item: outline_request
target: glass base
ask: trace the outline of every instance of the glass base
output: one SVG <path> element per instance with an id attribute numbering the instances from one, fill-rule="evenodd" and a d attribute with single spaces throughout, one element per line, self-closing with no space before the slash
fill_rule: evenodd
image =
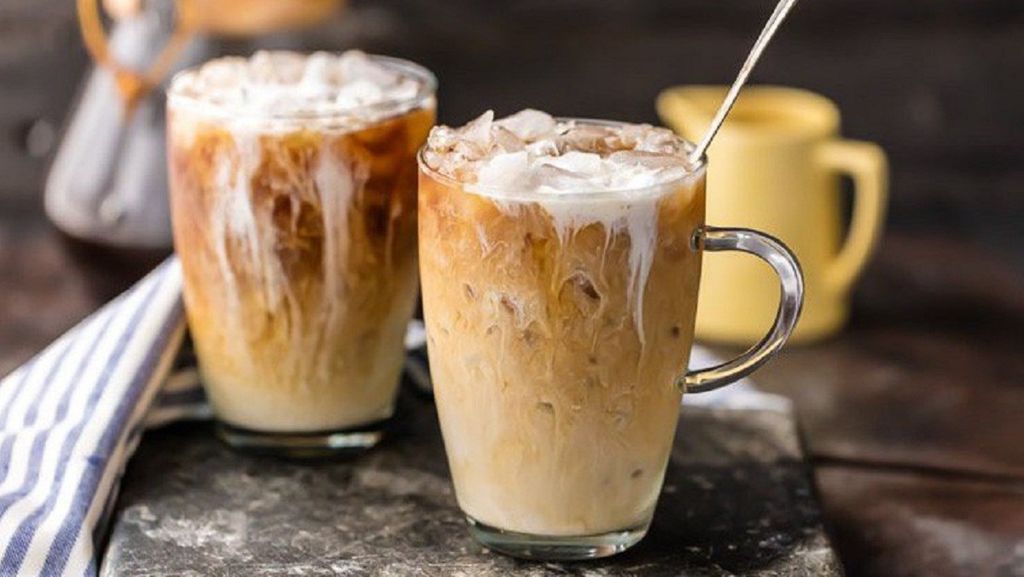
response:
<path id="1" fill-rule="evenodd" d="M 648 529 L 648 524 L 633 528 L 601 534 L 581 536 L 542 536 L 501 530 L 487 525 L 467 516 L 471 533 L 477 541 L 493 551 L 522 559 L 553 561 L 565 561 L 594 559 L 608 557 L 622 552 L 639 542 L 645 535 Z"/>
<path id="2" fill-rule="evenodd" d="M 340 430 L 295 433 L 254 431 L 217 421 L 216 426 L 217 436 L 225 443 L 235 449 L 248 453 L 281 457 L 305 459 L 349 456 L 361 453 L 377 445 L 384 438 L 385 420 L 353 428 Z"/>

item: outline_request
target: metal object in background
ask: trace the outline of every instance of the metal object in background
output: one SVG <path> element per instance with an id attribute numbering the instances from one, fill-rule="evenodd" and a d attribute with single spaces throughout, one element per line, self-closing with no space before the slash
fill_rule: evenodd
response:
<path id="1" fill-rule="evenodd" d="M 171 245 L 165 152 L 164 95 L 160 88 L 173 71 L 195 65 L 221 54 L 213 36 L 252 37 L 321 21 L 333 13 L 343 0 L 313 0 L 297 2 L 286 0 L 109 0 L 104 3 L 116 19 L 108 42 L 96 0 L 78 0 L 78 13 L 84 41 L 97 65 L 88 73 L 46 181 L 44 205 L 49 218 L 73 239 L 108 248 L 165 252 Z"/>
<path id="2" fill-rule="evenodd" d="M 97 66 L 87 73 L 87 79 L 72 112 L 45 185 L 45 207 L 50 220 L 73 238 L 111 247 L 141 249 L 169 248 L 171 239 L 167 195 L 163 94 L 154 92 L 140 98 L 129 114 L 122 104 L 122 94 L 113 71 Z M 169 15 L 151 11 L 118 23 L 111 36 L 110 51 L 135 65 L 149 61 L 173 33 Z M 190 41 L 178 60 L 179 67 L 195 64 L 213 56 L 210 42 L 197 38 Z"/>

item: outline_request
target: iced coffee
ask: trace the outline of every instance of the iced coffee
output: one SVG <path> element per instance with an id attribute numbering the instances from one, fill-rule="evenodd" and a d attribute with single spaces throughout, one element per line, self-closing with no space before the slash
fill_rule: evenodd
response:
<path id="1" fill-rule="evenodd" d="M 403 337 L 417 299 L 416 154 L 434 121 L 434 79 L 429 72 L 411 63 L 352 51 L 345 54 L 261 52 L 249 58 L 225 57 L 178 75 L 170 87 L 168 105 L 169 162 L 174 241 L 184 271 L 184 298 L 204 385 L 222 426 L 222 435 L 234 444 L 289 452 L 372 444 L 378 438 L 379 424 L 391 415 L 404 354 Z"/>
<path id="2" fill-rule="evenodd" d="M 445 444 L 459 504 L 470 519 L 478 539 L 499 550 L 531 557 L 531 547 L 547 546 L 550 557 L 595 556 L 602 547 L 623 548 L 639 539 L 647 528 L 659 494 L 675 430 L 681 392 L 674 382 L 686 368 L 692 337 L 702 254 L 692 242 L 704 219 L 704 168 L 686 162 L 690 145 L 667 130 L 646 125 L 556 119 L 539 111 L 527 110 L 496 121 L 490 111 L 461 128 L 435 127 L 420 158 L 420 267 L 431 371 Z M 574 553 L 567 548 L 588 543 L 594 546 Z"/>

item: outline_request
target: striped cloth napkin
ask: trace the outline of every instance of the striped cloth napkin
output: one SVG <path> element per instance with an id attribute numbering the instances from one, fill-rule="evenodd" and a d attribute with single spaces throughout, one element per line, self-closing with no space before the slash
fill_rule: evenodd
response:
<path id="1" fill-rule="evenodd" d="M 186 327 L 180 295 L 182 279 L 179 262 L 173 256 L 125 293 L 77 325 L 27 363 L 0 381 L 0 577 L 96 576 L 98 563 L 94 544 L 102 541 L 124 468 L 145 429 L 184 419 L 205 419 L 211 416 L 189 346 L 181 349 Z M 729 388 L 703 395 L 687 396 L 687 403 L 738 409 L 790 410 L 787 400 L 760 392 L 746 380 Z M 406 337 L 407 357 L 404 373 L 417 388 L 430 390 L 423 324 L 413 320 Z M 693 347 L 691 366 L 705 366 L 718 361 L 708 349 Z"/>
<path id="2" fill-rule="evenodd" d="M 0 575 L 30 577 L 97 574 L 94 543 L 112 504 L 125 463 L 136 447 L 149 411 L 174 360 L 186 329 L 180 296 L 181 274 L 177 261 L 170 259 L 125 293 L 80 323 L 0 383 Z"/>

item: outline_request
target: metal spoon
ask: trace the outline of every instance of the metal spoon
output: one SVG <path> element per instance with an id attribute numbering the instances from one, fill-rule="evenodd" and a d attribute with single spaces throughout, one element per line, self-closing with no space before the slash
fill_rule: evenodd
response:
<path id="1" fill-rule="evenodd" d="M 732 107 L 742 88 L 759 59 L 762 53 L 784 20 L 791 8 L 796 4 L 797 0 L 780 0 L 754 44 L 747 58 L 703 138 L 689 156 L 690 164 L 696 164 L 703 157 L 712 140 L 718 131 Z"/>

